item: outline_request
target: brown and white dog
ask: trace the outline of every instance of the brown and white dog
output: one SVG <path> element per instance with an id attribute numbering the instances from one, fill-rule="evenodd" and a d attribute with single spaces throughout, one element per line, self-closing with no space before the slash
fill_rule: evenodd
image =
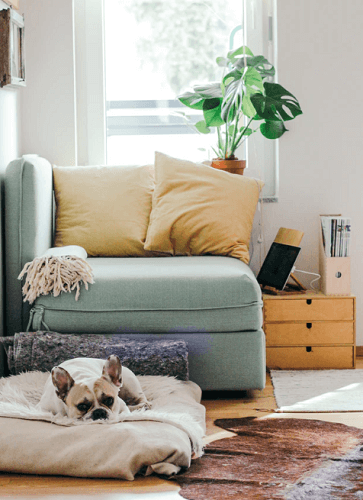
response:
<path id="1" fill-rule="evenodd" d="M 118 415 L 124 412 L 128 413 L 135 409 L 151 407 L 144 394 L 140 384 L 134 373 L 126 367 L 122 367 L 120 360 L 117 355 L 110 355 L 107 360 L 88 358 L 77 358 L 68 360 L 53 368 L 51 373 L 45 385 L 44 391 L 40 401 L 40 406 L 43 410 L 77 419 L 88 420 L 117 420 Z"/>

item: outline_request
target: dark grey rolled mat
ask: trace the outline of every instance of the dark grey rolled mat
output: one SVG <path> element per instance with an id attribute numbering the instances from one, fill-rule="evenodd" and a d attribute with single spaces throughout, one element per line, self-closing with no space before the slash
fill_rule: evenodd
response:
<path id="1" fill-rule="evenodd" d="M 4 346 L 7 357 L 10 372 L 15 375 L 27 371 L 50 371 L 55 366 L 68 359 L 79 357 L 85 357 L 106 359 L 111 354 L 118 355 L 123 365 L 129 368 L 137 375 L 158 375 L 175 377 L 180 380 L 189 380 L 188 361 L 188 350 L 187 343 L 182 340 L 133 340 L 125 338 L 124 334 L 62 334 L 46 331 L 16 333 L 13 337 L 0 337 L 0 345 Z"/>

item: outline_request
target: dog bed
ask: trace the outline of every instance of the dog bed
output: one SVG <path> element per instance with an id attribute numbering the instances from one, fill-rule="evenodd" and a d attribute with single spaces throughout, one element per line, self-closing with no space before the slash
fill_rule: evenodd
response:
<path id="1" fill-rule="evenodd" d="M 38 405 L 48 373 L 35 371 L 0 379 L 0 471 L 4 472 L 49 475 L 56 475 L 133 480 L 136 474 L 149 475 L 153 473 L 171 476 L 190 466 L 192 458 L 196 458 L 202 455 L 202 439 L 205 432 L 205 408 L 200 403 L 202 390 L 192 381 L 179 381 L 172 377 L 154 376 L 138 376 L 146 398 L 152 402 L 152 410 L 139 410 L 119 417 L 119 421 L 115 423 L 99 420 L 85 423 L 39 410 Z"/>

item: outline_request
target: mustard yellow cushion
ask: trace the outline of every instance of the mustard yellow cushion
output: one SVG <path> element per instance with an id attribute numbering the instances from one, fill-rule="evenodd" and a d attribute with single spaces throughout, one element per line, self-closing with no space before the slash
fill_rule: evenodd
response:
<path id="1" fill-rule="evenodd" d="M 191 255 L 212 254 L 236 257 L 246 263 L 249 262 L 249 244 L 254 216 L 263 182 L 252 178 L 224 172 L 208 166 L 174 158 L 158 152 L 155 155 L 155 189 L 153 195 L 151 216 L 144 248 L 150 251 L 174 255 Z"/>
<path id="2" fill-rule="evenodd" d="M 153 165 L 123 167 L 117 166 L 53 167 L 53 174 L 56 205 L 56 223 L 55 246 L 78 245 L 84 248 L 90 256 L 145 256 L 144 244 L 149 220 L 154 184 Z"/>

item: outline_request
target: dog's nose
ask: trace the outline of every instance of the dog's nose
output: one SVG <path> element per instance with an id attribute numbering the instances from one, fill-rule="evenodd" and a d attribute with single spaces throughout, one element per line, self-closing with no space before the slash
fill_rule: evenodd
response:
<path id="1" fill-rule="evenodd" d="M 101 408 L 97 408 L 99 409 L 95 409 L 92 414 L 92 420 L 105 419 L 109 418 L 108 417 L 108 414 L 106 410 Z"/>

